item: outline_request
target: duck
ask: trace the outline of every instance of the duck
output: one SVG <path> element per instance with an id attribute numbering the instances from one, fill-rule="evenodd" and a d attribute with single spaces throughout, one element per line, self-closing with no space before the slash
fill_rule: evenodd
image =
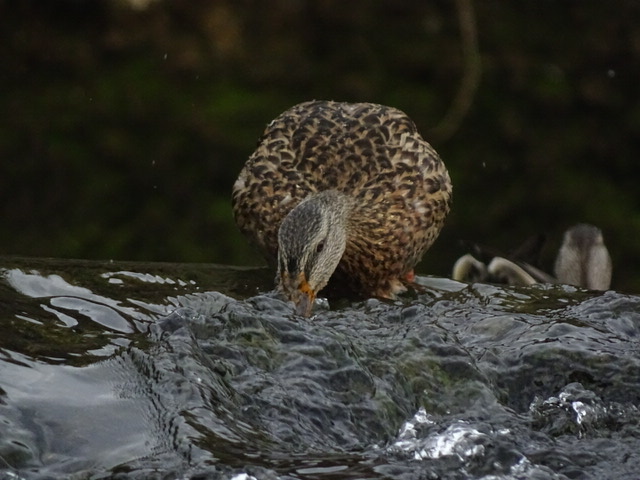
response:
<path id="1" fill-rule="evenodd" d="M 309 317 L 315 298 L 324 289 L 363 297 L 394 298 L 407 290 L 414 280 L 414 268 L 439 235 L 452 204 L 452 183 L 445 165 L 433 147 L 422 138 L 412 120 L 398 108 L 371 103 L 351 103 L 314 100 L 295 105 L 269 123 L 259 141 L 256 149 L 244 164 L 232 189 L 232 209 L 237 227 L 276 269 L 276 290 L 295 306 L 295 314 Z"/>
<path id="2" fill-rule="evenodd" d="M 558 252 L 554 267 L 555 274 L 559 283 L 575 285 L 594 290 L 608 290 L 611 284 L 612 272 L 612 261 L 608 250 L 604 242 L 602 231 L 594 225 L 586 224 L 577 224 L 564 233 L 562 244 Z"/>
<path id="3" fill-rule="evenodd" d="M 458 281 L 505 283 L 511 285 L 532 285 L 538 283 L 555 283 L 572 285 L 592 290 L 608 290 L 611 284 L 612 272 L 612 261 L 608 250 L 604 242 L 602 231 L 594 225 L 582 223 L 571 227 L 564 232 L 563 239 L 555 260 L 553 276 L 526 262 L 518 260 L 516 256 L 509 258 L 498 255 L 492 257 L 488 265 L 469 254 L 465 254 L 454 263 L 452 278 Z"/>

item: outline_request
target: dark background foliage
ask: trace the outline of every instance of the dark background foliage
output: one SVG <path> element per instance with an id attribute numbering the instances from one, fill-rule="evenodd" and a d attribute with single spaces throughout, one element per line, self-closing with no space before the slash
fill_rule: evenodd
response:
<path id="1" fill-rule="evenodd" d="M 544 232 L 550 240 L 543 251 L 542 266 L 549 270 L 564 229 L 577 222 L 590 222 L 602 228 L 614 261 L 614 288 L 640 292 L 640 277 L 635 268 L 640 258 L 640 193 L 636 187 L 640 173 L 640 2 L 619 0 L 612 2 L 503 1 L 287 0 L 221 0 L 201 2 L 182 0 L 61 0 L 48 2 L 0 0 L 0 102 L 3 114 L 0 123 L 0 254 L 139 260 L 256 264 L 262 262 L 235 229 L 229 203 L 231 185 L 267 122 L 292 105 L 311 98 L 383 103 L 403 109 L 444 158 L 454 181 L 454 209 L 441 236 L 418 270 L 447 276 L 456 257 L 465 252 L 459 240 L 475 241 L 507 251 L 534 234 Z"/>

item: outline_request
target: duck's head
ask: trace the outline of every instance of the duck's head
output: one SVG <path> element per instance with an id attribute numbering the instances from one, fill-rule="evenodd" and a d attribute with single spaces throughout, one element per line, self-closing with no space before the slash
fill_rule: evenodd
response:
<path id="1" fill-rule="evenodd" d="M 348 202 L 343 195 L 336 192 L 323 192 L 311 196 L 292 209 L 282 222 L 278 235 L 278 268 L 276 280 L 278 290 L 295 304 L 297 315 L 309 316 L 316 294 L 325 287 L 338 265 L 346 247 L 347 229 Z"/>

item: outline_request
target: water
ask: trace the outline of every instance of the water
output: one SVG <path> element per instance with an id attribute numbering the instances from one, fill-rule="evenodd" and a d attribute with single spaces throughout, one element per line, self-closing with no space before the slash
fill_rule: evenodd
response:
<path id="1" fill-rule="evenodd" d="M 287 479 L 635 479 L 640 461 L 640 297 L 612 292 L 592 293 L 565 286 L 539 286 L 517 289 L 478 284 L 469 286 L 444 279 L 420 278 L 425 290 L 415 297 L 388 303 L 372 300 L 354 304 L 320 305 L 309 320 L 293 316 L 291 307 L 267 293 L 272 277 L 267 271 L 190 265 L 109 263 L 0 258 L 0 479 L 193 479 L 258 480 Z"/>

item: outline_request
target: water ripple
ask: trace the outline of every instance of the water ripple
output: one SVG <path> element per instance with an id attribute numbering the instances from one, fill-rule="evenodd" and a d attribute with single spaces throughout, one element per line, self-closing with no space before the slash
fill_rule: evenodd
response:
<path id="1" fill-rule="evenodd" d="M 180 282 L 163 273 L 143 273 L 115 266 L 114 273 L 100 275 L 96 284 L 86 284 L 67 276 L 11 268 L 3 270 L 5 305 L 13 305 L 4 326 L 0 357 L 0 459 L 15 478 L 109 478 L 189 478 L 230 480 L 392 478 L 503 479 L 630 478 L 640 460 L 640 357 L 638 345 L 640 297 L 609 292 L 593 293 L 560 286 L 512 288 L 426 279 L 421 295 L 390 302 L 375 300 L 335 305 L 320 303 L 311 318 L 296 317 L 291 306 L 271 293 L 240 299 Z M 154 288 L 144 295 L 131 287 L 137 282 Z M 160 297 L 155 288 L 168 288 Z"/>

